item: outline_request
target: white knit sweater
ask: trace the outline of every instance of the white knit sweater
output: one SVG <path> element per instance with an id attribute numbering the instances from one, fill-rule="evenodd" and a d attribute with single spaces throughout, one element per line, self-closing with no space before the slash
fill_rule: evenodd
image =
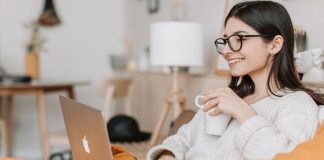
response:
<path id="1" fill-rule="evenodd" d="M 167 138 L 162 144 L 154 147 L 148 153 L 147 160 L 152 160 L 163 150 L 169 150 L 175 155 L 177 160 L 224 160 L 263 159 L 272 159 L 278 153 L 291 151 L 296 145 L 309 139 L 314 135 L 319 123 L 318 118 L 318 107 L 311 97 L 305 92 L 299 91 L 297 92 L 287 93 L 282 97 L 269 96 L 249 106 L 255 110 L 257 115 L 250 118 L 240 125 L 236 120 L 232 119 L 225 133 L 221 136 L 213 136 L 205 133 L 205 127 L 204 112 L 199 111 L 189 123 L 182 126 L 176 134 Z"/>

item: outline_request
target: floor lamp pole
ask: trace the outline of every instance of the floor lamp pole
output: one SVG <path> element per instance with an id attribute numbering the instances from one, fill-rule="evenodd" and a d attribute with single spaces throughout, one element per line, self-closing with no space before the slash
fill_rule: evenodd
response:
<path id="1" fill-rule="evenodd" d="M 165 100 L 163 110 L 161 114 L 158 122 L 153 133 L 152 137 L 150 141 L 150 145 L 152 146 L 156 144 L 157 140 L 158 140 L 162 129 L 164 125 L 166 119 L 170 109 L 172 105 L 175 113 L 179 113 L 184 109 L 185 103 L 185 99 L 182 92 L 179 88 L 178 82 L 178 78 L 179 68 L 177 67 L 172 67 L 172 88 L 170 92 L 168 94 Z"/>

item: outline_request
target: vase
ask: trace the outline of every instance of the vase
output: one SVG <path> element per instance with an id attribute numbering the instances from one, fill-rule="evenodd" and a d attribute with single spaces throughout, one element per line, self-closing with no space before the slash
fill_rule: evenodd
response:
<path id="1" fill-rule="evenodd" d="M 36 50 L 26 53 L 25 58 L 25 75 L 28 76 L 32 77 L 34 79 L 39 79 L 40 77 L 40 72 L 39 55 L 39 51 Z"/>

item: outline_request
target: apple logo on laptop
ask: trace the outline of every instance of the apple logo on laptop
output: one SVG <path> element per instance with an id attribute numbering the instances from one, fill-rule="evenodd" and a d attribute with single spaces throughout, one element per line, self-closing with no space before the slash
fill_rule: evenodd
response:
<path id="1" fill-rule="evenodd" d="M 88 143 L 88 141 L 86 136 L 84 136 L 82 142 L 83 142 L 83 146 L 85 150 L 89 155 L 90 153 L 90 149 Z"/>

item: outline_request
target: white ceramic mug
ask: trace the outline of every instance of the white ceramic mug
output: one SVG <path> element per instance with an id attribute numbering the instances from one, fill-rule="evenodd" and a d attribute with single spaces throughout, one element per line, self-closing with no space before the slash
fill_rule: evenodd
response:
<path id="1" fill-rule="evenodd" d="M 226 129 L 231 118 L 231 116 L 222 113 L 216 116 L 211 116 L 207 114 L 209 113 L 205 113 L 206 132 L 208 134 L 220 136 L 224 133 Z M 198 108 L 202 109 L 205 106 L 201 104 L 200 103 L 200 98 L 203 98 L 203 96 L 199 95 L 195 97 L 195 103 Z M 208 111 L 209 112 L 213 110 Z"/>

